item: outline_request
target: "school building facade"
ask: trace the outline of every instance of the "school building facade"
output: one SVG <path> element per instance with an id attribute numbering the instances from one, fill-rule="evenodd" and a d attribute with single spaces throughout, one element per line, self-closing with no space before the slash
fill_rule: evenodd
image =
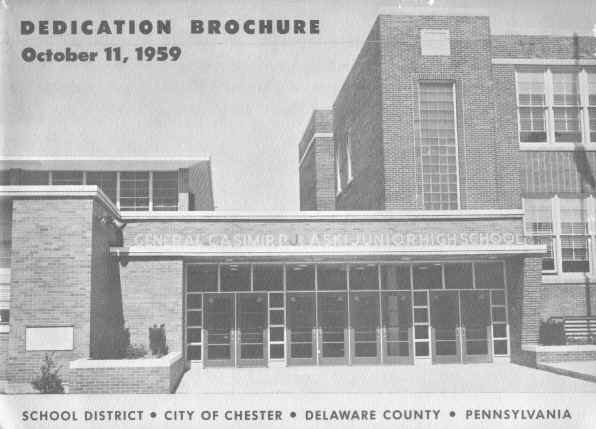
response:
<path id="1" fill-rule="evenodd" d="M 185 369 L 217 366 L 330 365 L 409 365 L 511 361 L 535 366 L 540 359 L 595 359 L 596 351 L 588 334 L 584 343 L 547 348 L 542 343 L 541 326 L 551 318 L 582 320 L 589 329 L 596 303 L 596 39 L 592 37 L 492 35 L 487 16 L 383 14 L 377 18 L 331 109 L 314 111 L 299 144 L 300 212 L 227 212 L 214 210 L 210 159 L 109 159 L 7 158 L 1 161 L 2 247 L 0 378 L 15 392 L 37 375 L 43 355 L 50 350 L 62 365 L 72 392 L 143 391 L 161 383 L 164 391 L 173 391 Z M 132 344 L 148 345 L 148 327 L 165 324 L 169 356 L 124 363 L 109 358 L 115 337 L 126 327 Z"/>

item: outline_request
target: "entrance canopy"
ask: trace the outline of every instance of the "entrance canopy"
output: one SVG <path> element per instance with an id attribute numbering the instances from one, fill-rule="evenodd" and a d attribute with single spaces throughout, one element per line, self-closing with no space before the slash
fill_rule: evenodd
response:
<path id="1" fill-rule="evenodd" d="M 498 245 L 405 247 L 393 246 L 336 246 L 323 247 L 319 246 L 257 247 L 185 246 L 176 247 L 170 246 L 151 246 L 111 247 L 110 252 L 115 255 L 126 258 L 143 257 L 175 257 L 196 260 L 236 260 L 240 259 L 249 261 L 264 260 L 262 261 L 291 260 L 309 261 L 314 260 L 333 260 L 356 257 L 360 260 L 410 260 L 455 259 L 474 257 L 481 257 L 523 255 L 540 255 L 546 252 L 546 248 L 540 245 L 518 244 Z"/>

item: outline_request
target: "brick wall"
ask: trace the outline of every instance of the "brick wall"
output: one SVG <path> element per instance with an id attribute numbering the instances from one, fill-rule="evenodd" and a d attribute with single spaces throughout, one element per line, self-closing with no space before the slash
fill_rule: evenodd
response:
<path id="1" fill-rule="evenodd" d="M 501 201 L 504 208 L 521 208 L 521 181 L 520 174 L 521 166 L 517 122 L 517 108 L 515 86 L 515 76 L 514 67 L 510 65 L 493 65 L 493 90 L 495 110 L 495 129 L 498 130 L 495 135 L 496 161 L 498 167 L 496 171 L 498 187 L 498 201 Z"/>
<path id="2" fill-rule="evenodd" d="M 566 36 L 536 35 L 532 36 L 524 35 L 492 35 L 492 56 L 496 58 L 552 58 L 556 59 L 579 58 L 588 58 L 596 56 L 596 38 L 587 36 L 578 36 L 577 38 Z"/>
<path id="3" fill-rule="evenodd" d="M 442 80 L 455 82 L 457 112 L 461 205 L 463 209 L 486 208 L 510 208 L 503 199 L 503 192 L 515 192 L 506 188 L 513 183 L 497 181 L 497 152 L 495 144 L 494 111 L 491 70 L 489 17 L 457 16 L 379 16 L 382 52 L 383 108 L 383 148 L 385 163 L 385 208 L 400 209 L 423 208 L 421 168 L 417 145 L 419 125 L 418 120 L 418 81 L 423 80 Z M 420 48 L 420 29 L 448 29 L 450 33 L 451 56 L 422 56 Z"/>
<path id="4" fill-rule="evenodd" d="M 114 245 L 121 245 L 121 235 L 112 225 L 100 223 L 97 219 L 111 214 L 96 200 L 93 204 L 94 220 L 92 230 L 91 264 L 90 317 L 90 356 L 107 358 L 114 357 L 115 349 L 115 342 L 123 327 L 123 320 L 122 301 L 118 261 L 109 254 L 109 246 Z"/>
<path id="5" fill-rule="evenodd" d="M 130 330 L 131 344 L 143 344 L 149 350 L 149 338 L 148 329 L 155 324 L 159 325 L 165 322 L 167 343 L 171 352 L 182 351 L 183 329 L 183 264 L 181 260 L 165 260 L 148 259 L 144 260 L 130 260 L 120 268 L 123 310 L 125 326 Z M 125 231 L 131 226 L 127 225 Z"/>
<path id="6" fill-rule="evenodd" d="M 0 380 L 5 380 L 7 374 L 8 352 L 8 340 L 9 336 L 8 333 L 0 333 Z"/>
<path id="7" fill-rule="evenodd" d="M 345 147 L 349 135 L 351 150 L 353 180 L 347 184 L 347 168 L 343 168 L 342 191 L 336 200 L 336 208 L 342 210 L 376 210 L 385 208 L 383 157 L 383 127 L 382 122 L 383 112 L 381 72 L 381 53 L 379 29 L 379 21 L 377 20 L 370 32 L 334 103 L 334 123 L 335 153 L 339 153 L 341 158 L 335 161 L 343 165 L 347 165 Z"/>
<path id="8" fill-rule="evenodd" d="M 214 201 L 212 179 L 211 165 L 210 161 L 201 161 L 188 168 L 188 189 L 191 199 L 190 210 L 214 210 L 215 205 Z"/>
<path id="9" fill-rule="evenodd" d="M 335 184 L 334 167 L 335 158 L 334 151 L 334 138 L 330 135 L 333 130 L 333 113 L 329 110 L 315 110 L 312 115 L 299 145 L 299 157 L 302 161 L 299 167 L 300 210 L 335 210 Z"/>
<path id="10" fill-rule="evenodd" d="M 77 362 L 73 362 L 70 369 L 71 381 L 69 388 L 69 393 L 78 394 L 104 394 L 108 393 L 145 394 L 165 394 L 175 392 L 179 381 L 184 371 L 184 360 L 179 352 L 177 358 L 166 356 L 158 360 L 165 362 L 157 366 L 143 366 L 143 359 L 128 361 L 111 361 L 112 366 L 108 367 L 104 365 L 96 367 L 77 367 Z M 140 366 L 133 366 L 137 361 Z"/>
<path id="11" fill-rule="evenodd" d="M 11 327 L 9 339 L 9 357 L 7 374 L 9 382 L 27 383 L 37 376 L 45 351 L 25 351 L 25 327 L 30 326 L 67 325 L 74 326 L 74 350 L 55 352 L 55 360 L 65 366 L 69 360 L 89 356 L 90 342 L 90 300 L 93 206 L 92 199 L 48 199 L 26 200 L 16 199 L 13 203 L 12 259 L 11 270 L 12 277 L 11 292 Z"/>

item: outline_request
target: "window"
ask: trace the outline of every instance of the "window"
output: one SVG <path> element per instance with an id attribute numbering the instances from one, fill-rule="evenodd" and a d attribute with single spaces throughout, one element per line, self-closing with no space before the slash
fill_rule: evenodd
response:
<path id="1" fill-rule="evenodd" d="M 518 105 L 519 117 L 520 141 L 525 142 L 547 142 L 546 125 L 546 103 L 544 77 L 544 73 L 518 73 Z"/>
<path id="2" fill-rule="evenodd" d="M 9 323 L 9 317 L 10 313 L 9 309 L 10 299 L 10 283 L 0 283 L 0 325 Z"/>
<path id="3" fill-rule="evenodd" d="M 214 292 L 218 290 L 218 266 L 215 264 L 204 265 L 200 264 L 201 265 L 189 265 L 187 273 L 188 276 L 187 281 L 187 288 L 189 292 Z"/>
<path id="4" fill-rule="evenodd" d="M 520 143 L 547 143 L 570 144 L 583 144 L 596 143 L 596 71 L 590 70 L 572 70 L 564 68 L 547 68 L 536 71 L 522 70 L 517 72 L 517 95 Z"/>
<path id="5" fill-rule="evenodd" d="M 98 172 L 95 171 L 91 172 L 86 172 L 86 185 L 95 185 L 99 187 L 114 204 L 117 200 L 117 172 Z"/>
<path id="6" fill-rule="evenodd" d="M 525 232 L 532 244 L 547 244 L 547 253 L 543 258 L 543 272 L 548 274 L 589 273 L 594 270 L 594 247 L 596 226 L 594 216 L 596 209 L 596 202 L 594 197 L 582 198 L 560 198 L 556 196 L 551 199 L 524 199 L 525 217 Z"/>
<path id="7" fill-rule="evenodd" d="M 145 211 L 149 209 L 149 172 L 122 172 L 120 175 L 120 210 L 141 211 Z"/>
<path id="8" fill-rule="evenodd" d="M 423 29 L 420 31 L 421 49 L 421 55 L 426 56 L 450 56 L 450 37 L 449 30 L 445 29 Z"/>
<path id="9" fill-rule="evenodd" d="M 274 291 L 277 290 L 283 290 L 283 265 L 255 264 L 253 267 L 253 287 L 255 291 L 260 290 Z"/>
<path id="10" fill-rule="evenodd" d="M 51 185 L 83 185 L 83 171 L 52 171 L 51 176 Z"/>
<path id="11" fill-rule="evenodd" d="M 560 205 L 561 263 L 562 272 L 578 272 L 582 273 L 590 271 L 589 260 L 589 241 L 586 205 L 585 201 L 577 199 L 560 199 Z"/>
<path id="12" fill-rule="evenodd" d="M 314 290 L 315 286 L 315 266 L 308 264 L 294 264 L 286 266 L 286 284 L 287 290 Z"/>
<path id="13" fill-rule="evenodd" d="M 580 121 L 580 112 L 578 90 L 577 73 L 558 73 L 552 73 L 553 87 L 553 106 L 554 120 L 555 142 L 569 142 L 576 143 L 581 142 Z"/>
<path id="14" fill-rule="evenodd" d="M 317 274 L 318 278 L 318 290 L 343 290 L 347 289 L 347 278 L 346 271 L 347 267 L 345 265 L 333 264 L 322 264 L 318 266 L 318 270 Z"/>
<path id="15" fill-rule="evenodd" d="M 342 171 L 341 164 L 342 162 L 341 157 L 341 153 L 338 146 L 336 150 L 335 162 L 336 176 L 336 191 L 338 195 L 342 192 Z"/>
<path id="16" fill-rule="evenodd" d="M 547 253 L 542 260 L 542 270 L 546 272 L 553 272 L 555 269 L 555 262 L 553 250 L 554 236 L 554 232 L 552 214 L 552 204 L 551 200 L 545 199 L 530 199 L 524 201 L 524 207 L 526 211 L 525 224 L 525 233 L 530 243 L 540 245 L 546 245 L 547 249 Z"/>
<path id="17" fill-rule="evenodd" d="M 349 266 L 349 286 L 351 290 L 378 290 L 379 286 L 379 278 L 378 265 L 376 264 L 371 263 L 367 264 L 354 264 Z"/>
<path id="18" fill-rule="evenodd" d="M 592 143 L 596 143 L 596 72 L 592 72 L 587 74 L 588 78 L 588 93 L 587 97 L 588 111 L 588 123 L 589 141 Z"/>
<path id="19" fill-rule="evenodd" d="M 424 208 L 437 210 L 458 209 L 459 204 L 458 191 L 457 142 L 455 122 L 455 114 L 454 91 L 452 83 L 430 82 L 420 82 L 420 123 L 422 167 L 424 192 Z"/>
<path id="20" fill-rule="evenodd" d="M 22 185 L 32 186 L 37 185 L 49 185 L 49 171 L 39 171 L 23 170 L 21 176 L 21 181 Z"/>
<path id="21" fill-rule="evenodd" d="M 178 174 L 176 170 L 171 172 L 153 172 L 153 210 L 164 211 L 175 211 L 178 207 Z"/>
<path id="22" fill-rule="evenodd" d="M 225 265 L 221 265 L 221 291 L 249 291 L 251 288 L 251 266 L 247 264 L 227 264 Z"/>
<path id="23" fill-rule="evenodd" d="M 352 149 L 350 137 L 350 131 L 348 131 L 345 148 L 346 160 L 347 183 L 349 183 L 353 180 L 353 176 L 352 153 Z"/>

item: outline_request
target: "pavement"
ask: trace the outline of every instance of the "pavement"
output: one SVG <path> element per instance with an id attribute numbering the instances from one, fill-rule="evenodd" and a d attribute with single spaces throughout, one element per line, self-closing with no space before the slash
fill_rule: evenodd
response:
<path id="1" fill-rule="evenodd" d="M 541 363 L 537 366 L 541 369 L 566 376 L 588 381 L 596 383 L 596 361 L 592 360 L 587 360 L 585 361 L 570 361 L 558 363 Z"/>
<path id="2" fill-rule="evenodd" d="M 214 394 L 343 393 L 528 393 L 596 393 L 596 383 L 541 370 L 503 362 L 504 363 L 409 366 L 307 366 L 260 368 L 201 368 L 197 365 L 186 372 L 178 388 L 176 393 Z"/>

